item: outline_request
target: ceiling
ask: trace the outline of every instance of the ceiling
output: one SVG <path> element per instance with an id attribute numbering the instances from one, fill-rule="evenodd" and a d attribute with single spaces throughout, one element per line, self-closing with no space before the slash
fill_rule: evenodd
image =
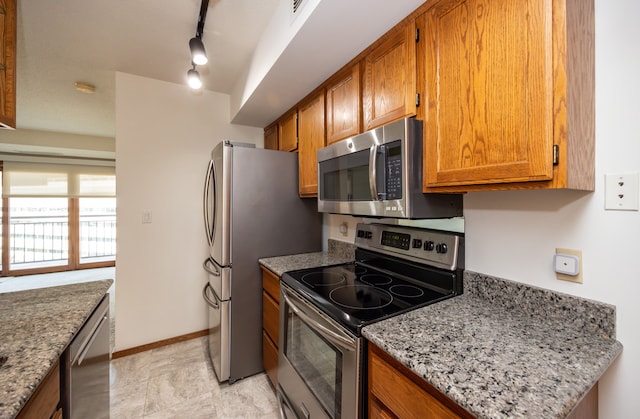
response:
<path id="1" fill-rule="evenodd" d="M 111 0 L 107 1 L 58 0 L 54 1 L 18 1 L 17 126 L 21 128 L 115 137 L 115 71 L 176 83 L 186 83 L 186 71 L 190 68 L 189 39 L 195 35 L 201 0 Z M 261 33 L 271 17 L 278 0 L 210 0 L 203 38 L 211 62 L 204 68 L 199 68 L 207 89 L 228 94 L 235 83 L 239 68 L 246 65 Z M 96 93 L 91 95 L 78 92 L 73 88 L 76 80 L 96 85 Z"/>
<path id="2" fill-rule="evenodd" d="M 195 35 L 201 0 L 111 0 L 107 1 L 58 0 L 54 1 L 18 1 L 17 126 L 21 128 L 109 137 L 115 137 L 115 71 L 186 85 L 186 73 L 190 66 L 189 39 Z M 316 4 L 301 29 L 285 42 L 264 76 L 242 105 L 233 122 L 263 127 L 287 109 L 425 0 L 395 0 L 392 8 L 387 0 L 306 0 L 307 4 Z M 206 89 L 231 94 L 253 60 L 254 51 L 275 15 L 290 6 L 291 0 L 210 0 L 203 37 L 210 63 L 198 68 Z M 96 92 L 90 95 L 74 90 L 75 80 L 96 85 Z"/>

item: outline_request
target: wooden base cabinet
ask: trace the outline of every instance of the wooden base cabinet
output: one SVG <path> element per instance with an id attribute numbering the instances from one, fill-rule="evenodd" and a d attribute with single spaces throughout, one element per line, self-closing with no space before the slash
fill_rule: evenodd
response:
<path id="1" fill-rule="evenodd" d="M 423 33 L 419 74 L 424 80 L 424 135 L 423 192 L 459 192 L 493 189 L 523 189 L 562 188 L 584 190 L 594 190 L 595 103 L 594 98 L 594 0 L 577 1 L 557 0 L 438 0 L 430 3 L 424 15 L 417 18 Z"/>
<path id="2" fill-rule="evenodd" d="M 280 280 L 278 276 L 266 268 L 262 267 L 263 291 L 263 365 L 269 379 L 274 387 L 277 388 L 278 353 L 279 331 L 279 309 L 280 287 Z"/>
<path id="3" fill-rule="evenodd" d="M 369 342 L 368 347 L 368 417 L 372 419 L 415 419 L 424 418 L 437 419 L 474 418 L 474 416 L 447 397 L 381 349 Z M 598 419 L 598 383 L 596 383 L 568 415 L 566 419 Z"/>
<path id="4" fill-rule="evenodd" d="M 375 345 L 368 343 L 368 404 L 369 418 L 429 418 L 434 419 L 473 418 L 473 416 L 438 391 Z"/>
<path id="5" fill-rule="evenodd" d="M 29 419 L 60 418 L 62 415 L 62 410 L 59 408 L 60 404 L 60 391 L 61 387 L 60 372 L 60 363 L 58 361 L 36 390 L 27 403 L 18 415 L 17 419 Z"/>

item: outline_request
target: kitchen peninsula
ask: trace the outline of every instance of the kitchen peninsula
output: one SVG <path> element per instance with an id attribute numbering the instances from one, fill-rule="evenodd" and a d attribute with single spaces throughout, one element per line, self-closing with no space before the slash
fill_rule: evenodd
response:
<path id="1" fill-rule="evenodd" d="M 48 374 L 55 369 L 63 352 L 108 291 L 112 284 L 112 279 L 90 282 L 0 294 L 0 355 L 6 360 L 0 368 L 0 417 L 5 418 L 15 417 L 23 408 L 45 379 L 49 379 Z M 55 383 L 55 376 L 51 382 Z"/>

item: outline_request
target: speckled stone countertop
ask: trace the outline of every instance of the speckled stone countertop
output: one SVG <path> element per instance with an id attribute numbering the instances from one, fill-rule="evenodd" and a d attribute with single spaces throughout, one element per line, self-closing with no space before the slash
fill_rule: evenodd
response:
<path id="1" fill-rule="evenodd" d="M 363 328 L 364 336 L 475 416 L 482 418 L 565 418 L 622 351 L 622 344 L 615 339 L 615 307 L 609 305 L 471 272 L 465 272 L 464 294 Z"/>
<path id="2" fill-rule="evenodd" d="M 303 269 L 320 266 L 326 266 L 350 262 L 354 261 L 354 255 L 355 247 L 353 244 L 330 239 L 328 241 L 328 252 L 319 252 L 282 256 L 259 259 L 259 263 L 267 268 L 280 277 L 285 272 L 294 270 Z"/>
<path id="3" fill-rule="evenodd" d="M 0 367 L 0 418 L 11 418 L 16 416 L 28 400 L 108 290 L 113 282 L 111 279 L 98 281 L 0 294 L 0 356 L 7 356 L 7 362 Z"/>

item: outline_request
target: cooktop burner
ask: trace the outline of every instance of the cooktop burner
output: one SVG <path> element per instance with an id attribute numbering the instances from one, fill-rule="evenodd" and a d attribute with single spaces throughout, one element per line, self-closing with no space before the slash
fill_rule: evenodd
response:
<path id="1" fill-rule="evenodd" d="M 374 286 L 361 284 L 340 286 L 331 290 L 329 296 L 332 301 L 341 306 L 351 309 L 358 310 L 379 309 L 387 306 L 393 302 L 393 296 L 388 292 L 383 289 L 380 289 Z"/>

